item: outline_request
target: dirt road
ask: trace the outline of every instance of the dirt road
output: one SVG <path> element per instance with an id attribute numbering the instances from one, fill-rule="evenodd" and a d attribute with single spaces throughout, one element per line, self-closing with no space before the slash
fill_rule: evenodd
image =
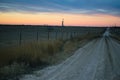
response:
<path id="1" fill-rule="evenodd" d="M 90 42 L 86 45 L 75 52 L 75 54 L 60 64 L 56 66 L 49 67 L 45 69 L 38 71 L 37 70 L 34 74 L 28 75 L 26 75 L 19 80 L 120 80 L 120 44 L 115 40 L 108 36 L 110 35 L 109 30 L 108 28 L 105 33 L 104 33 L 102 38 L 96 39 Z"/>

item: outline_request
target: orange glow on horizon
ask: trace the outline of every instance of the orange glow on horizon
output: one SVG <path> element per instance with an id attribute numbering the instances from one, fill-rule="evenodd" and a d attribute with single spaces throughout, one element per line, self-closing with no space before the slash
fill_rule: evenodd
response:
<path id="1" fill-rule="evenodd" d="M 8 12 L 10 13 L 0 13 L 0 24 L 25 24 L 40 25 L 61 25 L 61 22 L 64 17 L 65 21 L 65 25 L 83 26 L 108 26 L 116 24 L 116 25 L 120 26 L 120 17 L 113 16 L 109 15 L 105 15 L 101 14 L 97 15 L 93 15 L 79 14 L 72 14 L 56 13 L 38 13 L 34 14 L 20 13 L 10 12 L 12 13 Z"/>

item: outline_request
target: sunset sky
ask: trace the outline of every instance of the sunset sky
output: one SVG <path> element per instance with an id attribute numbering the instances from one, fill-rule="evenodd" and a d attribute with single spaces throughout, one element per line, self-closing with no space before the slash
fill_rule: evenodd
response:
<path id="1" fill-rule="evenodd" d="M 42 25 L 61 25 L 61 22 L 64 17 L 64 24 L 67 26 L 71 25 L 80 26 L 111 26 L 115 25 L 120 26 L 120 0 L 0 0 L 0 24 L 19 24 Z"/>

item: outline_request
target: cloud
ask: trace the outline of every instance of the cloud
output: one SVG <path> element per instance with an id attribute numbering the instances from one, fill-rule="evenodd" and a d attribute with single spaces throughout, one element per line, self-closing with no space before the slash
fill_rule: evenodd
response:
<path id="1" fill-rule="evenodd" d="M 77 14 L 107 14 L 116 16 L 120 16 L 120 0 L 28 0 L 30 1 L 26 0 L 0 0 L 0 12 L 20 12 L 33 13 L 50 12 L 65 13 L 74 14 L 72 13 Z"/>

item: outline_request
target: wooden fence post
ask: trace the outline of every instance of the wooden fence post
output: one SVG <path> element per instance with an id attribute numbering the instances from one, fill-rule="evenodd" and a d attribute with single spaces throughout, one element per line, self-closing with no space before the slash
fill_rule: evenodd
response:
<path id="1" fill-rule="evenodd" d="M 67 32 L 67 39 L 69 39 L 69 32 Z"/>
<path id="2" fill-rule="evenodd" d="M 22 43 L 22 30 L 20 30 L 19 37 L 19 45 L 23 44 Z"/>
<path id="3" fill-rule="evenodd" d="M 56 41 L 57 39 L 57 30 L 55 35 Z"/>
<path id="4" fill-rule="evenodd" d="M 70 36 L 71 40 L 73 38 L 72 31 Z"/>
<path id="5" fill-rule="evenodd" d="M 48 41 L 49 39 L 49 33 L 50 33 L 48 29 Z"/>
<path id="6" fill-rule="evenodd" d="M 39 39 L 38 35 L 39 37 L 38 30 L 37 32 L 37 37 L 36 35 L 37 39 L 36 37 L 37 41 L 37 43 Z"/>
<path id="7" fill-rule="evenodd" d="M 76 35 L 74 31 L 74 33 L 74 38 Z"/>

